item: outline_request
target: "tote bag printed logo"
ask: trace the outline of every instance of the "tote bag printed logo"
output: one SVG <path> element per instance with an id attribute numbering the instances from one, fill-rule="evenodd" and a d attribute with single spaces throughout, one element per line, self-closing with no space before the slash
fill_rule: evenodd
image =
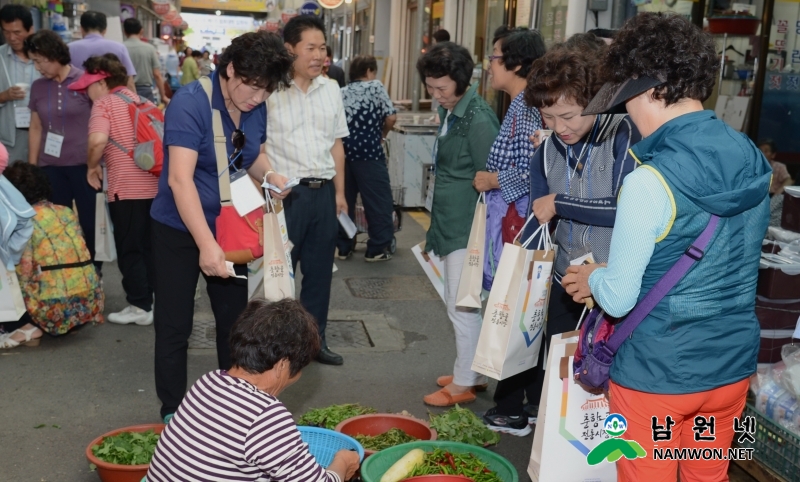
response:
<path id="1" fill-rule="evenodd" d="M 606 419 L 603 427 L 605 431 L 611 438 L 602 442 L 587 454 L 587 463 L 590 465 L 597 465 L 604 461 L 611 463 L 615 462 L 623 457 L 633 460 L 637 458 L 646 458 L 646 452 L 642 446 L 637 442 L 620 438 L 627 430 L 627 421 L 622 415 L 614 413 L 609 415 Z"/>
<path id="2" fill-rule="evenodd" d="M 543 263 L 535 262 L 531 262 L 528 274 L 528 286 L 525 295 L 523 307 L 519 323 L 519 327 L 521 331 L 527 347 L 530 347 L 538 338 L 542 334 L 545 317 L 545 308 L 547 304 L 548 295 L 551 276 L 547 275 L 543 270 Z M 532 297 L 536 297 L 536 301 L 531 305 Z M 533 308 L 529 314 L 529 307 Z"/>
<path id="3" fill-rule="evenodd" d="M 507 326 L 509 321 L 510 307 L 507 303 L 507 299 L 505 299 L 501 302 L 495 304 L 492 312 L 491 319 L 491 323 L 505 327 Z"/>

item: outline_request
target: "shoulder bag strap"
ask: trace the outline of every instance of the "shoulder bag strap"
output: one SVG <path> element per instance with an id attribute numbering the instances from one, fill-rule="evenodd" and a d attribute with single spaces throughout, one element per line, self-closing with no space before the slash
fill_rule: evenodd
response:
<path id="1" fill-rule="evenodd" d="M 719 216 L 712 215 L 705 229 L 672 267 L 653 287 L 628 315 L 622 323 L 617 325 L 614 332 L 607 342 L 606 346 L 612 353 L 616 353 L 620 346 L 633 332 L 644 319 L 666 295 L 678 283 L 697 261 L 701 260 L 718 224 Z"/>
<path id="2" fill-rule="evenodd" d="M 221 206 L 232 206 L 231 198 L 230 179 L 228 171 L 228 159 L 226 142 L 220 112 L 213 108 L 212 100 L 213 94 L 213 88 L 211 78 L 204 76 L 198 79 L 208 97 L 212 113 L 212 122 L 214 138 L 214 144 L 216 156 L 219 187 Z"/>

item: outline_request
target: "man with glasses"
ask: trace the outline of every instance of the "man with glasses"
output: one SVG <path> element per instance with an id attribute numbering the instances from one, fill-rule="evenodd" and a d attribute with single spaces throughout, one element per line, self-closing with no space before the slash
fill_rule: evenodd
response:
<path id="1" fill-rule="evenodd" d="M 348 212 L 344 184 L 344 150 L 342 138 L 349 135 L 340 89 L 334 80 L 321 76 L 327 53 L 324 26 L 321 20 L 312 16 L 297 16 L 290 20 L 284 28 L 283 37 L 286 48 L 295 56 L 292 72 L 293 78 L 288 88 L 273 94 L 268 101 L 267 156 L 276 170 L 290 178 L 300 178 L 300 183 L 285 201 L 288 234 L 293 245 L 292 260 L 295 267 L 299 261 L 303 274 L 301 301 L 306 309 L 316 318 L 322 342 L 322 348 L 317 358 L 320 363 L 338 365 L 343 363 L 342 357 L 328 349 L 324 339 L 329 306 L 334 255 L 338 232 L 337 215 Z"/>
<path id="2" fill-rule="evenodd" d="M 34 80 L 40 77 L 33 64 L 24 51 L 24 40 L 34 33 L 32 16 L 29 7 L 18 5 L 5 5 L 0 10 L 0 27 L 7 44 L 0 46 L 0 141 L 8 150 L 10 162 L 28 159 L 28 140 L 31 114 L 28 105 L 30 88 Z"/>

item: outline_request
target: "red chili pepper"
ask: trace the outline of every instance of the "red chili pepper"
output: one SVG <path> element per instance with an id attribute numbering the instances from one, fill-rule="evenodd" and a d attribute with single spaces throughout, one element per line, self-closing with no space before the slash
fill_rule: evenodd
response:
<path id="1" fill-rule="evenodd" d="M 455 461 L 453 456 L 448 452 L 446 455 L 447 458 L 449 463 L 454 470 L 456 470 L 456 466 Z"/>
<path id="2" fill-rule="evenodd" d="M 483 471 L 484 473 L 488 473 L 492 472 L 487 468 L 484 468 Z"/>

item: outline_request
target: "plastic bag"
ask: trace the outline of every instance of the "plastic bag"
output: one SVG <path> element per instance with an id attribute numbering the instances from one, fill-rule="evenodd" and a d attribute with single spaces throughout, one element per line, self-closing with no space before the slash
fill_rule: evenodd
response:
<path id="1" fill-rule="evenodd" d="M 782 346 L 782 361 L 786 368 L 780 373 L 780 382 L 783 388 L 785 389 L 796 398 L 800 399 L 800 345 L 789 344 Z"/>

